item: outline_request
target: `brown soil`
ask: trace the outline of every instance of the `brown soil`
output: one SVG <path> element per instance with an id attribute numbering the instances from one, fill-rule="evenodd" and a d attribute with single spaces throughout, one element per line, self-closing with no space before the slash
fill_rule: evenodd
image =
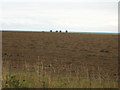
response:
<path id="1" fill-rule="evenodd" d="M 101 73 L 103 75 L 107 73 L 111 75 L 112 76 L 116 76 L 117 74 L 117 70 L 118 64 L 117 66 L 118 60 L 118 36 L 116 35 L 89 34 L 73 33 L 59 33 L 39 32 L 9 32 L 5 31 L 7 32 L 2 32 L 2 45 L 3 49 L 2 51 L 3 65 L 3 69 L 9 69 L 9 71 L 12 70 L 24 71 L 25 63 L 27 63 L 27 67 L 29 68 L 29 71 L 34 72 L 38 62 L 42 62 L 46 68 L 46 71 L 49 72 L 53 70 L 54 70 L 56 76 L 57 74 L 62 75 L 66 75 L 71 73 L 73 75 L 77 72 L 82 72 L 86 73 L 86 68 L 92 74 L 97 75 L 97 73 L 98 69 Z M 9 67 L 12 66 L 12 68 Z"/>

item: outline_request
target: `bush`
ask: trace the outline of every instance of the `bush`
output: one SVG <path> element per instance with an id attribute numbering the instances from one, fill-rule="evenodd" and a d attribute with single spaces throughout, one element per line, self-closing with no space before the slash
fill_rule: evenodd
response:
<path id="1" fill-rule="evenodd" d="M 17 77 L 14 75 L 7 75 L 6 77 L 5 84 L 5 88 L 25 88 L 24 85 L 25 87 L 24 83 L 25 85 L 25 80 L 21 80 L 21 81 L 15 78 Z"/>

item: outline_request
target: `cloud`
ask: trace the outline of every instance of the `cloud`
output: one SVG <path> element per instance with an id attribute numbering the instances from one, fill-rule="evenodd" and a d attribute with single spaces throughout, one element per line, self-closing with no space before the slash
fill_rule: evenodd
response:
<path id="1" fill-rule="evenodd" d="M 52 2 L 47 2 L 48 0 L 42 1 L 44 0 L 28 0 L 18 0 L 20 1 L 12 0 L 4 0 L 1 8 L 2 10 L 2 15 L 0 15 L 0 18 L 2 18 L 0 21 L 1 24 L 3 29 L 29 29 L 34 30 L 38 29 L 42 30 L 59 29 L 68 29 L 72 31 L 96 31 L 117 32 L 117 23 L 118 25 L 117 19 L 118 21 L 117 14 L 117 2 L 113 2 L 113 0 L 109 0 L 109 2 L 103 2 L 101 1 L 97 2 L 98 0 L 90 0 L 95 2 L 88 2 L 88 0 L 84 0 L 87 2 L 83 2 L 80 0 L 64 0 L 66 1 L 60 0 L 49 0 Z"/>

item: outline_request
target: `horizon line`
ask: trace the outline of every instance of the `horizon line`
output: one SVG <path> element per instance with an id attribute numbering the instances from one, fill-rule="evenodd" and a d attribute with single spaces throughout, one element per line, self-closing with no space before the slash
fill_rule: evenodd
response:
<path id="1" fill-rule="evenodd" d="M 71 31 L 67 30 L 69 32 L 66 33 L 91 33 L 95 34 L 93 33 L 98 34 L 120 34 L 119 32 L 94 32 L 90 31 L 92 32 L 89 32 L 85 31 L 87 32 L 79 31 Z M 50 32 L 50 30 L 44 31 L 46 30 L 16 30 L 18 29 L 14 30 L 8 30 L 10 29 L 6 30 L 0 30 L 1 31 L 16 31 L 23 32 L 21 31 L 26 32 L 26 31 L 29 32 Z M 52 32 L 54 32 L 58 31 L 59 32 L 60 31 L 65 32 L 66 30 L 62 31 L 63 30 L 52 30 L 51 28 Z"/>

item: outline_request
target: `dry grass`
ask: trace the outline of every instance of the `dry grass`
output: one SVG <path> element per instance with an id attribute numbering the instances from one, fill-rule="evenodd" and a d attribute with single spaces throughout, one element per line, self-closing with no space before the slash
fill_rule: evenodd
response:
<path id="1" fill-rule="evenodd" d="M 8 87 L 6 87 L 6 83 L 5 83 L 7 80 L 6 76 L 11 75 L 16 77 L 16 80 L 23 81 L 24 79 L 25 83 L 23 85 L 24 87 L 29 88 L 116 88 L 118 87 L 117 78 L 117 77 L 113 79 L 107 72 L 104 75 L 102 74 L 101 73 L 102 68 L 98 67 L 95 73 L 99 73 L 96 75 L 97 74 L 92 74 L 95 72 L 90 72 L 90 68 L 87 67 L 87 65 L 83 64 L 83 66 L 81 66 L 81 71 L 76 68 L 73 76 L 71 73 L 72 72 L 68 72 L 70 73 L 65 75 L 60 74 L 60 75 L 55 72 L 59 73 L 59 69 L 58 71 L 55 71 L 54 67 L 52 70 L 52 65 L 50 64 L 51 68 L 50 66 L 51 69 L 49 73 L 46 71 L 47 67 L 45 67 L 43 62 L 40 61 L 39 57 L 38 55 L 38 59 L 35 66 L 33 66 L 34 69 L 36 69 L 32 72 L 29 71 L 29 67 L 32 65 L 29 66 L 25 61 L 25 64 L 24 71 L 20 71 L 20 69 L 18 73 L 18 71 L 14 69 L 14 71 L 12 70 L 8 70 L 11 72 L 4 71 L 3 76 L 3 87 L 5 88 L 11 88 L 11 87 L 9 84 Z M 72 65 L 69 65 L 70 69 L 68 68 L 67 68 L 68 70 L 66 71 L 71 71 Z M 12 68 L 12 65 L 9 65 L 9 68 Z M 62 66 L 61 68 L 63 68 Z M 94 69 L 93 67 L 92 69 Z"/>

